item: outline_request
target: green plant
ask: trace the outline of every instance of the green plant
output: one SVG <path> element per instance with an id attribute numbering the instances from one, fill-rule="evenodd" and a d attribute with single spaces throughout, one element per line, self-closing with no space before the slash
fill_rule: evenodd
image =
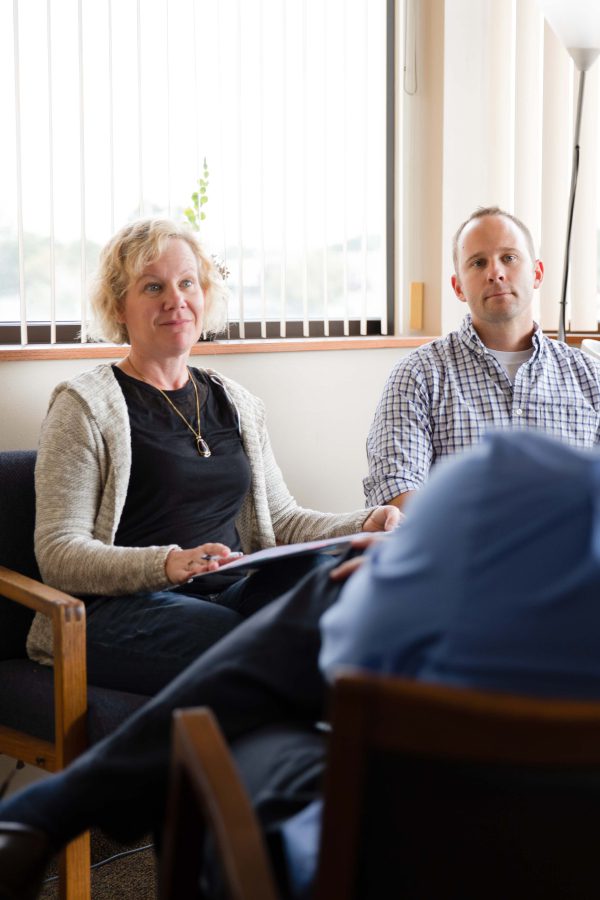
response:
<path id="1" fill-rule="evenodd" d="M 191 196 L 192 205 L 184 209 L 184 214 L 192 227 L 196 231 L 200 232 L 200 223 L 206 218 L 206 214 L 203 208 L 208 201 L 208 196 L 207 192 L 209 180 L 209 171 L 207 165 L 206 156 L 203 161 L 203 167 L 202 176 L 198 180 L 198 190 L 193 192 Z"/>
<path id="2" fill-rule="evenodd" d="M 203 208 L 208 202 L 208 195 L 207 191 L 209 182 L 209 172 L 205 156 L 203 163 L 202 177 L 198 178 L 198 190 L 193 192 L 191 196 L 192 205 L 184 209 L 184 214 L 188 222 L 196 232 L 200 232 L 200 223 L 206 219 L 206 213 Z M 223 261 L 213 254 L 212 258 L 223 280 L 227 280 L 230 274 L 229 270 Z"/>

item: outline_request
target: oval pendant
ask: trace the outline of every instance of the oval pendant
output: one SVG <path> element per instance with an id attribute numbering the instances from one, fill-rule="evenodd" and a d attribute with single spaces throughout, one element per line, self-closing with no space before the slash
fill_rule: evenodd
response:
<path id="1" fill-rule="evenodd" d="M 197 450 L 200 456 L 206 458 L 211 457 L 211 452 L 205 440 L 201 437 L 197 437 L 196 440 Z"/>

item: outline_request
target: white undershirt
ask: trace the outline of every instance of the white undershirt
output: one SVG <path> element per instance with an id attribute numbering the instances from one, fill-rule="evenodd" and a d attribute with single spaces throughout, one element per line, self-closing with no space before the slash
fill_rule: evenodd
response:
<path id="1" fill-rule="evenodd" d="M 533 355 L 534 350 L 533 346 L 521 351 L 503 351 L 487 348 L 489 353 L 494 356 L 506 372 L 511 383 L 513 383 L 518 369 L 524 363 Z"/>

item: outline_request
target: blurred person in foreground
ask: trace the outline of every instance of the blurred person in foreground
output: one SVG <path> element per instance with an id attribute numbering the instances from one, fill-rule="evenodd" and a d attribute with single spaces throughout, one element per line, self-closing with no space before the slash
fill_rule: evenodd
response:
<path id="1" fill-rule="evenodd" d="M 283 897 L 309 898 L 317 860 L 321 807 L 320 791 L 327 739 L 314 725 L 325 717 L 329 682 L 339 667 L 352 666 L 460 687 L 555 698 L 600 699 L 600 630 L 597 617 L 600 592 L 600 453 L 570 448 L 542 435 L 510 432 L 486 436 L 480 445 L 438 466 L 426 487 L 408 504 L 405 523 L 389 537 L 376 539 L 367 553 L 344 562 L 320 565 L 284 596 L 264 608 L 216 644 L 118 730 L 59 773 L 22 791 L 0 806 L 0 897 L 4 900 L 35 898 L 48 859 L 65 843 L 91 826 L 101 827 L 114 837 L 129 840 L 161 827 L 166 801 L 171 719 L 174 708 L 210 706 L 233 749 L 265 832 Z M 584 897 L 597 895 L 595 883 Z"/>

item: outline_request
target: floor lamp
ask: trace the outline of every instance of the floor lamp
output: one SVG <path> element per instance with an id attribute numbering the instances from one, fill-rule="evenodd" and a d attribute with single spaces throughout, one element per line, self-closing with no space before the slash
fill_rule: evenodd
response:
<path id="1" fill-rule="evenodd" d="M 566 48 L 579 72 L 579 83 L 574 138 L 572 168 L 563 274 L 558 331 L 558 339 L 564 342 L 566 330 L 566 304 L 569 270 L 571 237 L 579 162 L 579 145 L 586 72 L 595 61 L 600 52 L 600 3 L 596 0 L 540 0 L 544 17 L 561 42 Z"/>

